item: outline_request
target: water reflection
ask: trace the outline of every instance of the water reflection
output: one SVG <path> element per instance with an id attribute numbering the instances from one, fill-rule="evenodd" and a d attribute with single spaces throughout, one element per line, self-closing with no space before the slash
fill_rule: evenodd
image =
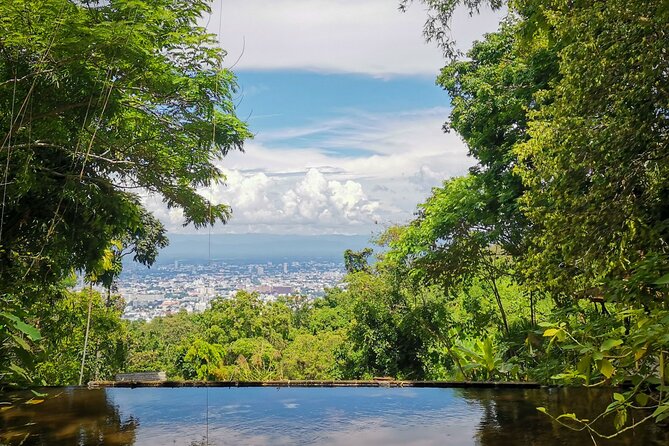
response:
<path id="1" fill-rule="evenodd" d="M 611 394 L 580 389 L 546 390 L 453 389 L 297 388 L 272 389 L 268 388 L 183 388 L 179 389 L 140 389 L 68 390 L 40 405 L 24 406 L 0 413 L 0 444 L 24 445 L 205 445 L 279 445 L 308 444 L 349 446 L 362 445 L 535 445 L 547 446 L 593 444 L 586 433 L 574 433 L 554 425 L 548 418 L 536 411 L 536 406 L 544 406 L 555 413 L 577 409 L 578 416 L 591 416 L 607 406 Z M 600 444 L 625 445 L 637 444 L 652 445 L 669 444 L 669 434 L 656 426 L 649 425 L 621 438 Z"/>
<path id="2" fill-rule="evenodd" d="M 476 434 L 476 445 L 486 446 L 512 444 L 549 446 L 556 445 L 570 445 L 593 444 L 593 439 L 585 432 L 575 432 L 552 422 L 547 416 L 537 411 L 535 407 L 545 407 L 554 415 L 565 413 L 575 413 L 577 417 L 593 419 L 604 410 L 611 401 L 611 391 L 599 389 L 565 388 L 563 389 L 464 389 L 460 391 L 463 398 L 479 404 L 483 412 Z M 669 444 L 669 431 L 652 423 L 648 423 L 608 441 L 595 437 L 597 444 L 606 445 L 661 445 L 665 446 Z M 596 424 L 596 429 L 603 434 L 611 434 L 615 432 L 613 426 L 613 417 L 606 417 Z M 638 411 L 631 414 L 630 419 L 639 419 L 647 415 Z"/>
<path id="3" fill-rule="evenodd" d="M 39 404 L 25 404 L 33 395 L 29 393 L 15 393 L 10 396 L 16 401 L 13 407 L 6 410 L 0 415 L 0 444 L 20 444 L 25 446 L 82 445 L 135 446 L 135 433 L 138 426 L 137 420 L 128 414 L 123 420 L 119 409 L 110 402 L 104 390 L 61 389 L 57 391 L 48 390 L 43 402 Z M 5 401 L 8 399 L 0 396 L 0 400 Z"/>

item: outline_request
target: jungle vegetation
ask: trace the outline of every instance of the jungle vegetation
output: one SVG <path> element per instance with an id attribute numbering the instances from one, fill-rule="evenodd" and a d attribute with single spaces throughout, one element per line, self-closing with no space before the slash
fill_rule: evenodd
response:
<path id="1" fill-rule="evenodd" d="M 463 177 L 446 179 L 418 208 L 411 223 L 386 229 L 374 242 L 384 247 L 370 263 L 371 250 L 345 252 L 346 286 L 328 290 L 323 298 L 284 297 L 270 303 L 244 291 L 229 299 L 218 299 L 202 314 L 180 313 L 146 323 L 120 321 L 122 301 L 112 293 L 70 292 L 66 284 L 74 271 L 83 271 L 89 281 L 110 288 L 124 253 L 149 266 L 166 241 L 162 225 L 144 210 L 132 188 L 145 188 L 184 211 L 187 222 L 200 227 L 229 218 L 227 206 L 209 204 L 194 189 L 222 178 L 213 162 L 251 136 L 233 109 L 234 77 L 219 63 L 224 54 L 196 20 L 208 7 L 205 1 L 153 0 L 70 1 L 66 0 L 14 1 L 0 4 L 0 166 L 4 166 L 0 235 L 0 380 L 7 384 L 75 384 L 90 313 L 89 358 L 82 373 L 86 379 L 107 378 L 119 371 L 164 370 L 174 379 L 231 380 L 368 378 L 378 376 L 412 379 L 530 380 L 563 385 L 625 385 L 607 410 L 618 431 L 649 420 L 660 422 L 669 417 L 669 182 L 669 6 L 666 1 L 620 0 L 464 0 L 422 0 L 430 13 L 424 35 L 442 45 L 447 62 L 437 79 L 453 103 L 443 129 L 459 133 L 477 164 Z M 461 3 L 475 11 L 478 7 L 508 8 L 509 16 L 499 27 L 459 58 L 447 31 L 454 8 Z M 594 431 L 591 422 L 567 415 L 558 421 Z M 632 421 L 626 417 L 631 407 L 646 407 L 646 418 Z"/>

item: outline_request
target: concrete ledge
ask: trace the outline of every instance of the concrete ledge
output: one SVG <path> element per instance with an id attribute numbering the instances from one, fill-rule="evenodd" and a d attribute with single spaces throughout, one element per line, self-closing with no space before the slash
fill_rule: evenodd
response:
<path id="1" fill-rule="evenodd" d="M 541 384 L 533 382 L 452 381 L 408 381 L 386 380 L 281 380 L 279 381 L 94 381 L 88 383 L 89 388 L 106 388 L 110 387 L 123 388 L 156 387 L 176 388 L 201 387 L 325 387 L 391 387 L 395 388 L 404 387 L 431 388 L 540 388 Z"/>

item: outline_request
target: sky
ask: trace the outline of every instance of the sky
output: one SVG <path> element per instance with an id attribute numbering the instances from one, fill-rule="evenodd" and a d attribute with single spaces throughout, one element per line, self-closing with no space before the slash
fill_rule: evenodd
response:
<path id="1" fill-rule="evenodd" d="M 239 88 L 235 95 L 238 116 L 247 122 L 255 137 L 245 144 L 245 153 L 232 152 L 218 164 L 227 176 L 226 184 L 199 191 L 214 202 L 230 204 L 234 215 L 228 224 L 213 227 L 213 233 L 322 234 L 377 234 L 389 226 L 409 222 L 415 210 L 444 179 L 466 173 L 473 163 L 457 133 L 443 133 L 442 126 L 449 114 L 449 97 L 434 81 L 445 61 L 436 45 L 425 43 L 421 30 L 427 14 L 418 1 L 405 13 L 398 11 L 398 0 L 214 0 L 211 15 L 202 19 L 227 52 L 226 65 L 237 75 Z M 457 11 L 451 29 L 460 49 L 466 50 L 476 38 L 495 30 L 503 13 L 484 10 L 471 18 L 465 10 Z M 183 217 L 178 210 L 167 211 L 157 199 L 148 199 L 148 205 L 171 232 L 194 232 L 182 227 Z"/>

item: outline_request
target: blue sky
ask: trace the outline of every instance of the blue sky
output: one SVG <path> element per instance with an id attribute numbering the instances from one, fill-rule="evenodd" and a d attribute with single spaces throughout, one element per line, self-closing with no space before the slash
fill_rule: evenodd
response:
<path id="1" fill-rule="evenodd" d="M 277 149 L 296 148 L 318 151 L 336 157 L 366 157 L 376 153 L 364 144 L 333 145 L 339 134 L 356 132 L 356 122 L 345 124 L 341 121 L 351 116 L 368 115 L 398 114 L 411 110 L 423 110 L 447 107 L 449 98 L 435 83 L 431 76 L 405 76 L 383 79 L 357 74 L 332 74 L 293 70 L 280 71 L 238 71 L 238 80 L 240 87 L 238 105 L 238 116 L 246 119 L 255 135 L 255 139 Z M 287 129 L 305 129 L 301 132 L 286 132 Z M 321 124 L 334 122 L 342 122 L 335 126 Z"/>
<path id="2" fill-rule="evenodd" d="M 240 87 L 238 113 L 242 118 L 251 117 L 248 121 L 259 137 L 264 131 L 287 127 L 303 126 L 319 121 L 332 119 L 352 111 L 363 110 L 370 113 L 401 112 L 410 109 L 422 109 L 436 107 L 448 107 L 450 98 L 435 83 L 434 76 L 401 76 L 385 79 L 381 79 L 359 74 L 330 74 L 296 70 L 264 71 L 252 71 L 237 71 L 238 80 Z"/>
<path id="3" fill-rule="evenodd" d="M 247 120 L 256 137 L 245 145 L 245 153 L 232 153 L 219 163 L 227 177 L 226 184 L 199 191 L 213 201 L 231 204 L 234 216 L 228 225 L 216 227 L 213 232 L 296 234 L 370 234 L 409 220 L 417 204 L 447 177 L 464 174 L 472 163 L 462 142 L 456 134 L 443 134 L 441 127 L 449 113 L 449 97 L 434 81 L 444 61 L 438 48 L 423 41 L 422 26 L 427 14 L 418 1 L 405 14 L 398 12 L 396 0 L 214 0 L 211 16 L 202 19 L 228 53 L 227 64 L 237 75 L 240 88 L 236 96 L 239 117 Z M 473 17 L 459 10 L 452 25 L 452 33 L 463 51 L 486 32 L 494 31 L 502 14 L 485 11 Z M 184 232 L 180 211 L 164 209 L 155 199 L 147 203 L 172 232 Z"/>

